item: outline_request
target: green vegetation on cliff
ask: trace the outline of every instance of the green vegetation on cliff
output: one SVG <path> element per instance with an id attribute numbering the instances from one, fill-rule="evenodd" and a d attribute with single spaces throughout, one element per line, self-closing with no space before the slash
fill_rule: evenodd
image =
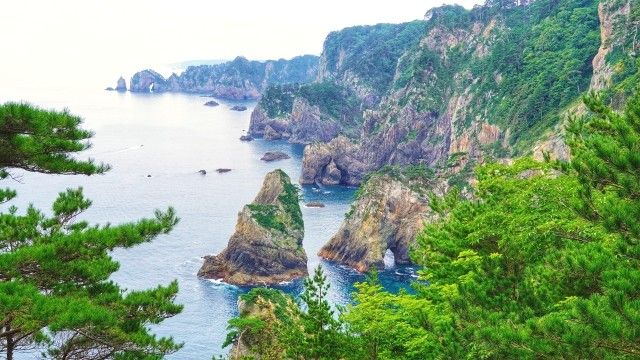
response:
<path id="1" fill-rule="evenodd" d="M 118 358 L 123 359 L 158 359 L 182 347 L 170 338 L 157 338 L 148 327 L 180 313 L 182 306 L 173 303 L 179 289 L 176 282 L 149 290 L 127 291 L 111 280 L 111 276 L 120 266 L 110 255 L 114 249 L 130 247 L 153 240 L 156 236 L 169 232 L 178 221 L 171 207 L 166 212 L 156 211 L 154 218 L 118 225 L 92 225 L 77 218 L 91 206 L 91 201 L 84 197 L 81 189 L 68 189 L 55 200 L 50 211 L 44 212 L 30 206 L 23 213 L 13 206 L 0 213 L 0 352 L 9 360 L 20 350 L 42 350 L 42 358 L 70 359 Z M 80 128 L 81 119 L 67 112 L 47 111 L 25 104 L 0 104 L 0 179 L 8 179 L 12 168 L 50 174 L 98 174 L 108 170 L 108 166 L 78 160 L 71 155 L 87 148 L 91 133 Z M 0 190 L 0 203 L 7 203 L 17 195 L 14 190 Z"/>
<path id="2" fill-rule="evenodd" d="M 261 108 L 265 110 L 266 114 L 271 118 L 285 117 L 290 115 L 293 108 L 293 104 L 296 97 L 304 98 L 312 106 L 318 106 L 322 114 L 325 114 L 331 118 L 341 120 L 345 117 L 361 117 L 358 112 L 359 106 L 359 101 L 351 91 L 345 87 L 329 81 L 300 85 L 292 85 L 272 86 L 267 89 L 260 101 Z"/>
<path id="3" fill-rule="evenodd" d="M 480 114 L 490 122 L 511 130 L 511 144 L 519 144 L 522 140 L 527 146 L 560 119 L 560 111 L 578 99 L 588 88 L 592 74 L 592 60 L 598 49 L 599 41 L 598 0 L 538 0 L 528 6 L 502 7 L 497 5 L 469 10 L 458 7 L 445 7 L 434 13 L 427 30 L 444 27 L 460 29 L 471 32 L 475 23 L 482 23 L 492 32 L 477 45 L 469 46 L 463 41 L 445 49 L 435 46 L 423 45 L 403 59 L 398 69 L 399 75 L 394 87 L 399 88 L 410 86 L 421 90 L 412 92 L 404 101 L 413 101 L 418 110 L 440 114 L 446 110 L 447 98 L 452 92 L 468 88 L 473 97 L 465 110 L 467 127 Z M 430 76 L 421 75 L 427 70 Z M 529 149 L 522 144 L 521 149 Z"/>
<path id="4" fill-rule="evenodd" d="M 397 24 L 379 24 L 371 26 L 357 26 L 330 33 L 326 38 L 322 55 L 326 60 L 327 70 L 331 72 L 333 77 L 341 79 L 347 71 L 353 73 L 367 85 L 381 94 L 385 92 L 392 82 L 398 59 L 410 48 L 416 45 L 425 32 L 426 26 L 425 21 L 414 21 L 409 23 Z"/>
<path id="5" fill-rule="evenodd" d="M 247 205 L 251 211 L 251 215 L 263 228 L 272 229 L 285 233 L 290 229 L 300 230 L 304 228 L 303 220 L 299 202 L 299 189 L 291 183 L 289 176 L 283 171 L 278 169 L 277 171 L 280 177 L 283 190 L 278 197 L 279 204 L 268 204 L 252 203 Z"/>
<path id="6" fill-rule="evenodd" d="M 624 113 L 615 112 L 598 97 L 584 98 L 588 112 L 584 117 L 571 119 L 566 130 L 573 157 L 570 163 L 540 163 L 527 158 L 517 160 L 511 165 L 489 164 L 476 168 L 477 186 L 474 200 L 463 199 L 456 190 L 431 204 L 441 219 L 425 228 L 419 237 L 413 260 L 424 267 L 415 286 L 416 294 L 390 294 L 381 287 L 375 276 L 357 286 L 353 305 L 348 306 L 331 326 L 313 327 L 313 339 L 334 339 L 319 348 L 316 342 L 307 342 L 305 348 L 316 350 L 306 358 L 387 359 L 488 358 L 500 359 L 579 358 L 636 359 L 640 355 L 640 226 L 637 220 L 640 216 L 640 93 L 629 101 Z M 277 331 L 268 334 L 275 339 L 287 339 L 280 358 L 299 358 L 298 347 L 305 339 L 304 331 L 293 338 Z M 318 289 L 309 282 L 306 289 Z"/>

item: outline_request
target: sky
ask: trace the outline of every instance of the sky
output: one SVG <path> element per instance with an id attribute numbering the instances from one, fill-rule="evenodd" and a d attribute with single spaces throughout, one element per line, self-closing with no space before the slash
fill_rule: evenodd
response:
<path id="1" fill-rule="evenodd" d="M 258 60 L 286 58 L 304 54 L 320 54 L 324 38 L 329 32 L 350 26 L 382 23 L 397 23 L 420 19 L 428 9 L 447 3 L 457 3 L 470 9 L 479 0 L 416 0 L 372 1 L 325 0 L 321 1 L 249 0 L 238 1 L 188 0 L 174 1 L 154 0 L 3 0 L 0 15 L 0 83 L 60 82 L 66 79 L 95 79 L 101 81 L 123 75 L 128 78 L 137 70 L 150 67 L 159 68 L 166 64 L 199 59 L 232 59 L 239 55 Z"/>

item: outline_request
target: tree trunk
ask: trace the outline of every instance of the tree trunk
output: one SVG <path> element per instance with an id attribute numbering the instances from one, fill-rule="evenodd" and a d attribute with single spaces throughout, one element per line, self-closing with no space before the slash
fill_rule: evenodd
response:
<path id="1" fill-rule="evenodd" d="M 13 360 L 13 354 L 15 347 L 14 338 L 13 340 L 13 335 L 7 335 L 6 340 L 6 359 L 9 360 Z M 8 325 L 6 328 L 7 331 L 11 331 Z"/>

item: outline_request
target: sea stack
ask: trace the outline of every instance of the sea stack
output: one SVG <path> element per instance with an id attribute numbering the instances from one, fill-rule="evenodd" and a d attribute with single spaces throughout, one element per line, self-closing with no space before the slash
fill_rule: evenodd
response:
<path id="1" fill-rule="evenodd" d="M 226 248 L 218 255 L 205 257 L 204 263 L 198 273 L 201 278 L 220 279 L 228 283 L 238 285 L 270 285 L 307 276 L 307 257 L 302 245 L 304 226 L 299 201 L 298 189 L 292 184 L 287 174 L 278 169 L 267 174 L 260 190 L 253 202 L 244 206 L 238 217 L 235 232 L 231 237 Z"/>
<path id="2" fill-rule="evenodd" d="M 124 78 L 122 76 L 118 79 L 117 84 L 115 90 L 119 92 L 126 92 L 127 90 L 126 82 Z"/>

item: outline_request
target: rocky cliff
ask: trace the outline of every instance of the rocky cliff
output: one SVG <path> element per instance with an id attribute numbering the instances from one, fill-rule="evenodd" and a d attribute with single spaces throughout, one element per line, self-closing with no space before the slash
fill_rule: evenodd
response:
<path id="1" fill-rule="evenodd" d="M 363 111 L 375 107 L 392 82 L 395 65 L 400 56 L 409 48 L 416 45 L 426 25 L 421 20 L 403 24 L 380 24 L 373 26 L 358 26 L 330 33 L 325 41 L 319 63 L 319 72 L 314 83 L 301 86 L 275 86 L 267 89 L 254 111 L 248 132 L 257 137 L 263 136 L 267 139 L 286 139 L 295 143 L 328 142 L 339 134 L 354 138 L 359 136 Z"/>
<path id="2" fill-rule="evenodd" d="M 605 98 L 615 104 L 621 101 L 638 82 L 638 44 L 632 39 L 640 24 L 631 14 L 640 13 L 638 3 L 624 0 L 596 1 L 566 1 L 553 2 L 541 0 L 536 2 L 492 3 L 468 11 L 455 7 L 445 7 L 432 10 L 424 17 L 428 27 L 418 46 L 407 51 L 398 61 L 392 86 L 377 106 L 363 113 L 361 132 L 358 137 L 338 136 L 327 143 L 315 143 L 305 148 L 301 182 L 358 185 L 368 174 L 391 164 L 406 168 L 414 164 L 423 164 L 435 170 L 437 181 L 415 186 L 376 173 L 362 185 L 361 193 L 340 229 L 322 249 L 318 255 L 364 271 L 371 266 L 381 266 L 383 253 L 390 248 L 399 262 L 406 261 L 406 249 L 413 242 L 421 221 L 432 217 L 427 202 L 419 193 L 434 190 L 434 186 L 463 185 L 471 178 L 474 165 L 486 161 L 533 153 L 540 160 L 546 152 L 554 157 L 566 159 L 570 156 L 563 140 L 564 119 L 568 113 L 580 113 L 579 98 L 588 90 L 600 90 Z"/>
<path id="3" fill-rule="evenodd" d="M 276 170 L 267 174 L 261 189 L 252 203 L 245 206 L 239 214 L 235 232 L 231 237 L 227 246 L 220 254 L 206 257 L 203 265 L 199 271 L 197 276 L 215 279 L 221 279 L 228 283 L 239 285 L 258 285 L 273 284 L 298 278 L 307 275 L 307 258 L 302 245 L 304 227 L 298 197 L 298 191 L 284 171 Z"/>
<path id="4" fill-rule="evenodd" d="M 277 86 L 268 88 L 251 115 L 251 120 L 248 132 L 252 137 L 263 137 L 268 140 L 286 139 L 293 143 L 327 142 L 342 133 L 354 133 L 361 123 L 361 105 L 359 100 L 349 88 L 330 82 L 302 85 Z"/>
<path id="5" fill-rule="evenodd" d="M 471 10 L 455 6 L 445 6 L 430 10 L 422 21 L 393 26 L 351 28 L 329 34 L 320 61 L 317 83 L 333 83 L 355 99 L 352 112 L 338 111 L 339 117 L 330 117 L 322 107 L 303 106 L 305 95 L 285 89 L 273 89 L 269 97 L 263 97 L 252 117 L 250 132 L 268 139 L 288 139 L 293 142 L 319 143 L 306 152 L 302 177 L 304 183 L 328 180 L 329 184 L 341 177 L 343 184 L 359 184 L 365 174 L 387 165 L 405 165 L 422 163 L 436 168 L 462 153 L 471 164 L 497 158 L 508 158 L 534 152 L 552 151 L 557 158 L 568 156 L 557 133 L 562 129 L 562 120 L 589 88 L 611 91 L 612 102 L 626 93 L 636 77 L 638 42 L 633 40 L 639 24 L 632 15 L 638 3 L 627 0 L 540 0 L 536 1 L 490 1 Z M 333 176 L 323 176 L 329 169 Z"/>
<path id="6" fill-rule="evenodd" d="M 184 72 L 179 75 L 174 73 L 167 79 L 152 70 L 146 70 L 136 73 L 131 80 L 130 87 L 132 92 L 172 92 L 205 93 L 215 97 L 234 100 L 257 99 L 268 86 L 299 83 L 308 83 L 317 77 L 318 57 L 310 55 L 306 55 L 287 60 L 251 61 L 241 57 L 225 63 L 212 65 L 189 66 Z"/>
<path id="7" fill-rule="evenodd" d="M 433 188 L 433 173 L 423 166 L 404 167 L 389 167 L 372 175 L 360 188 L 357 197 L 339 230 L 321 250 L 318 255 L 325 259 L 342 263 L 352 267 L 361 272 L 366 272 L 372 267 L 384 268 L 384 257 L 387 250 L 393 252 L 395 264 L 406 264 L 410 262 L 409 251 L 415 242 L 416 235 L 433 216 L 428 205 L 428 190 Z"/>

